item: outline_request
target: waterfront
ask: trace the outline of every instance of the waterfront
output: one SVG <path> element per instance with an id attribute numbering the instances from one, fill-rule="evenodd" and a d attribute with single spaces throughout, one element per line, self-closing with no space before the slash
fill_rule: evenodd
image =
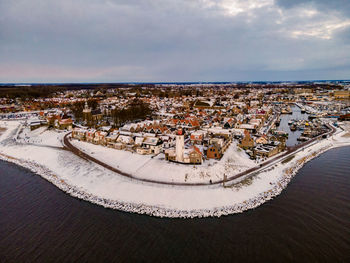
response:
<path id="1" fill-rule="evenodd" d="M 289 121 L 294 119 L 299 120 L 307 120 L 309 115 L 310 114 L 302 113 L 301 112 L 300 108 L 295 105 L 291 107 L 293 113 L 291 114 L 282 114 L 281 116 L 281 120 L 280 125 L 277 130 L 282 130 L 286 132 L 288 132 L 288 140 L 286 141 L 286 145 L 289 146 L 293 146 L 298 144 L 301 142 L 297 141 L 297 140 L 303 132 L 304 131 L 299 130 L 293 131 L 290 130 L 290 125 L 287 125 Z"/>
<path id="2" fill-rule="evenodd" d="M 350 247 L 350 229 L 348 225 L 350 214 L 350 185 L 348 168 L 350 164 L 350 147 L 330 150 L 304 166 L 280 196 L 256 209 L 248 211 L 242 214 L 216 218 L 178 220 L 180 219 L 161 219 L 109 210 L 68 196 L 40 177 L 20 167 L 0 161 L 0 215 L 0 257 L 6 261 L 22 261 L 32 259 L 31 261 L 116 261 L 121 262 L 130 260 L 139 261 L 155 261 L 161 259 L 169 261 L 222 261 L 235 259 L 239 261 L 265 260 L 276 261 L 346 261 Z"/>

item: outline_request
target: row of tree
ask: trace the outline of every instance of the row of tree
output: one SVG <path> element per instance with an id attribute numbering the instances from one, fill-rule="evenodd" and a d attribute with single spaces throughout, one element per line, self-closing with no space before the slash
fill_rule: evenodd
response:
<path id="1" fill-rule="evenodd" d="M 70 105 L 70 108 L 72 112 L 75 117 L 76 121 L 79 122 L 82 120 L 83 120 L 83 111 L 85 104 L 85 102 L 84 101 L 80 101 L 78 102 L 73 103 L 75 104 Z M 89 99 L 87 102 L 89 107 L 93 110 L 97 108 L 98 104 L 98 101 L 94 99 Z"/>
<path id="2" fill-rule="evenodd" d="M 119 127 L 126 123 L 130 121 L 141 120 L 147 119 L 147 118 L 151 117 L 153 111 L 149 104 L 144 102 L 141 100 L 136 99 L 131 103 L 127 106 L 128 107 L 122 109 L 118 109 L 118 108 L 112 111 L 112 118 L 116 126 Z"/>

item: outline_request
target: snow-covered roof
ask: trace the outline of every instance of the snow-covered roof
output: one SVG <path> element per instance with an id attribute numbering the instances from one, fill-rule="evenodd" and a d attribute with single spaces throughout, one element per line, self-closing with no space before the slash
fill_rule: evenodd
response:
<path id="1" fill-rule="evenodd" d="M 141 145 L 143 143 L 144 139 L 143 137 L 136 137 L 135 140 L 135 144 Z"/>
<path id="2" fill-rule="evenodd" d="M 241 124 L 239 127 L 242 129 L 246 129 L 251 130 L 255 129 L 255 125 L 249 124 Z"/>
<path id="3" fill-rule="evenodd" d="M 128 131 L 120 131 L 120 135 L 124 135 L 128 136 L 132 135 L 132 133 Z"/>
<path id="4" fill-rule="evenodd" d="M 143 143 L 144 144 L 149 145 L 153 145 L 153 146 L 157 145 L 158 141 L 159 143 L 159 138 L 153 137 L 147 137 Z"/>
<path id="5" fill-rule="evenodd" d="M 126 143 L 128 144 L 133 142 L 133 141 L 132 137 L 123 135 L 120 135 L 117 140 L 119 142 Z"/>

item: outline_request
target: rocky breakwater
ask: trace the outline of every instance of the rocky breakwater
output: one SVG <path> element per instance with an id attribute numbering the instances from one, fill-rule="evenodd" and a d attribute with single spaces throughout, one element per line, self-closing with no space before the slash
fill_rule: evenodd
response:
<path id="1" fill-rule="evenodd" d="M 214 217 L 218 217 L 231 214 L 240 213 L 249 209 L 255 208 L 279 195 L 287 186 L 288 184 L 298 171 L 304 164 L 332 147 L 332 143 L 330 143 L 317 150 L 312 151 L 299 159 L 284 166 L 281 171 L 281 174 L 276 181 L 270 183 L 271 188 L 263 192 L 257 193 L 255 197 L 246 200 L 240 203 L 235 203 L 231 205 L 205 209 L 180 210 L 154 206 L 145 204 L 124 202 L 121 200 L 113 200 L 100 197 L 89 193 L 83 189 L 69 184 L 60 178 L 45 167 L 34 162 L 15 158 L 4 154 L 0 154 L 0 159 L 17 164 L 26 168 L 39 175 L 56 186 L 63 191 L 70 195 L 104 207 L 127 212 L 143 214 L 159 217 L 177 218 Z M 267 173 L 270 171 L 266 171 L 261 174 L 263 177 L 263 173 Z M 227 189 L 227 191 L 232 191 L 232 189 Z M 187 191 L 191 191 L 190 187 Z"/>

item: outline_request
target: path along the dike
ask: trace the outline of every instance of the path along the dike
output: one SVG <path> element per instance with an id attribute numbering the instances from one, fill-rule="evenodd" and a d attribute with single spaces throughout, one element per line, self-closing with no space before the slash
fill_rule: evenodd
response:
<path id="1" fill-rule="evenodd" d="M 143 182 L 159 184 L 163 185 L 182 186 L 199 186 L 212 185 L 223 184 L 227 185 L 240 178 L 245 177 L 249 177 L 250 175 L 254 175 L 273 165 L 286 159 L 298 152 L 304 150 L 308 147 L 318 142 L 316 141 L 322 140 L 322 138 L 331 136 L 335 133 L 336 129 L 331 125 L 327 124 L 329 131 L 314 138 L 310 140 L 292 147 L 287 147 L 287 150 L 282 154 L 268 160 L 255 167 L 251 168 L 232 176 L 224 180 L 219 180 L 210 182 L 196 183 L 189 183 L 169 182 L 165 181 L 148 179 L 144 178 L 136 177 L 131 174 L 127 173 L 109 165 L 101 161 L 82 151 L 73 145 L 70 141 L 71 137 L 71 133 L 67 133 L 64 137 L 63 141 L 65 148 L 69 150 L 76 155 L 82 158 L 93 162 L 109 170 L 119 174 L 119 175 Z"/>

